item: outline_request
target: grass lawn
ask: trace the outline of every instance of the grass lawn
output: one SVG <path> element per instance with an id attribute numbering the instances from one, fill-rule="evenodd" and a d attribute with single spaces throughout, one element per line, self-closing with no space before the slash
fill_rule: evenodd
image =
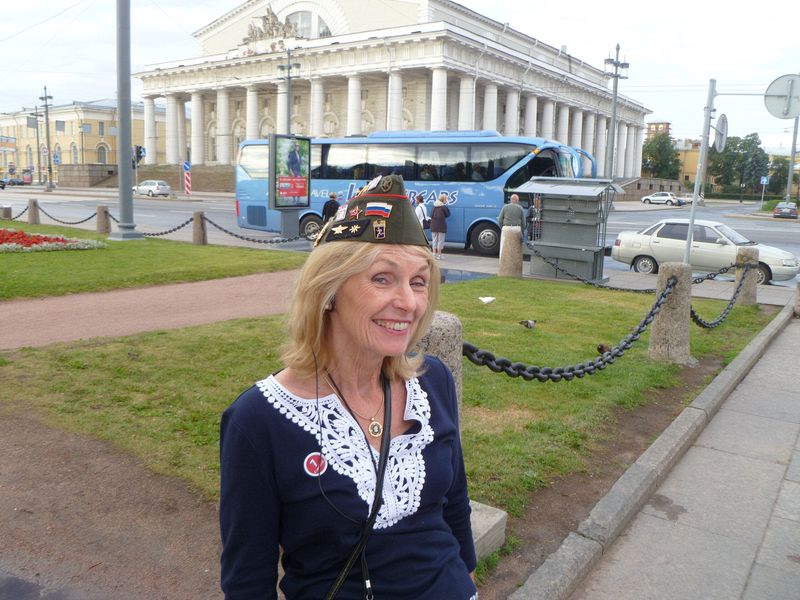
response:
<path id="1" fill-rule="evenodd" d="M 112 340 L 92 341 L 0 352 L 0 402 L 23 409 L 36 407 L 55 425 L 108 440 L 134 454 L 154 470 L 186 479 L 210 499 L 218 496 L 218 426 L 220 413 L 244 388 L 278 368 L 277 350 L 284 336 L 282 316 L 233 321 L 179 330 L 147 333 Z M 533 491 L 559 475 L 580 471 L 595 442 L 615 434 L 613 412 L 646 403 L 651 390 L 673 386 L 678 367 L 648 360 L 646 334 L 626 354 L 600 373 L 570 382 L 542 383 L 513 379 L 464 361 L 462 437 L 472 497 L 520 516 Z M 655 298 L 640 294 L 609 291 L 572 283 L 492 278 L 444 285 L 440 309 L 454 313 L 462 320 L 467 341 L 513 361 L 552 367 L 576 364 L 595 357 L 597 343 L 617 344 L 646 314 Z M 692 325 L 692 354 L 697 357 L 721 355 L 728 361 L 770 320 L 756 307 L 736 307 L 721 327 L 704 331 Z M 714 319 L 726 305 L 721 301 L 697 300 L 692 304 L 704 318 Z M 193 250 L 226 250 L 147 240 L 140 247 L 157 248 L 172 257 L 170 245 Z M 291 253 L 253 251 L 253 265 L 273 254 L 291 259 Z M 536 329 L 524 329 L 517 321 L 536 318 Z M 135 252 L 136 243 L 124 243 L 114 252 Z M 477 298 L 489 294 L 497 299 L 485 306 Z M 236 250 L 234 260 L 251 252 Z M 214 265 L 223 262 L 214 252 Z M 153 267 L 160 261 L 144 258 Z"/>
<path id="2" fill-rule="evenodd" d="M 19 253 L 0 253 L 0 301 L 16 298 L 35 297 L 136 287 L 150 285 L 204 280 L 297 268 L 304 263 L 306 253 L 209 245 L 203 246 L 148 237 L 142 240 L 124 241 L 107 241 L 107 249 Z M 107 240 L 106 236 L 74 228 L 46 225 L 30 225 L 16 221 L 0 220 L 0 228 L 15 229 L 33 233 L 57 234 L 72 238 Z"/>

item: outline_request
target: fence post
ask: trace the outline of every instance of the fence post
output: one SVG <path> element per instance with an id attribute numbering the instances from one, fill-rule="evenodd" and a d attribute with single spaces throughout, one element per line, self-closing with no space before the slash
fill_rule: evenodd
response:
<path id="1" fill-rule="evenodd" d="M 458 405 L 459 417 L 460 419 L 462 396 L 462 367 L 463 345 L 463 330 L 460 320 L 453 314 L 441 311 L 436 311 L 430 329 L 417 344 L 420 352 L 438 357 L 451 370 L 455 383 Z"/>
<path id="2" fill-rule="evenodd" d="M 519 226 L 503 226 L 500 241 L 500 252 L 497 276 L 502 277 L 514 277 L 521 278 L 523 267 L 522 238 L 522 232 Z"/>
<path id="3" fill-rule="evenodd" d="M 12 207 L 7 205 L 3 205 L 5 206 L 2 206 L 2 219 L 7 220 L 11 220 L 12 214 Z"/>
<path id="4" fill-rule="evenodd" d="M 673 263 L 667 262 L 660 266 L 657 282 L 656 294 L 660 295 L 666 287 L 668 279 L 674 275 L 678 281 L 677 285 L 669 295 L 651 324 L 648 355 L 653 360 L 683 364 L 691 364 L 696 361 L 690 356 L 689 339 L 691 320 L 690 310 L 691 294 L 691 279 L 692 273 L 691 266 L 683 263 Z"/>
<path id="5" fill-rule="evenodd" d="M 102 234 L 107 234 L 111 232 L 110 224 L 110 220 L 108 211 L 108 207 L 104 205 L 98 205 L 96 215 L 97 220 L 96 223 L 96 232 Z"/>
<path id="6" fill-rule="evenodd" d="M 737 263 L 735 280 L 736 286 L 741 280 L 744 270 L 740 265 L 749 264 L 751 268 L 748 271 L 738 297 L 737 304 L 744 306 L 756 305 L 757 301 L 757 286 L 756 279 L 759 255 L 759 248 L 747 247 L 740 247 L 737 251 L 736 262 Z"/>
<path id="7" fill-rule="evenodd" d="M 40 217 L 39 212 L 38 203 L 36 199 L 28 199 L 27 224 L 40 224 Z"/>
<path id="8" fill-rule="evenodd" d="M 203 211 L 197 211 L 193 213 L 193 244 L 198 245 L 207 245 L 207 230 Z"/>

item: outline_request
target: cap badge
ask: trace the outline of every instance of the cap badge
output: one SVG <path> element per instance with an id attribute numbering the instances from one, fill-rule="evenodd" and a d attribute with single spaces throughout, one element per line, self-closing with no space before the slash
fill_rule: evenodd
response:
<path id="1" fill-rule="evenodd" d="M 383 219 L 375 219 L 373 222 L 373 229 L 374 235 L 376 239 L 385 239 L 386 235 L 386 221 Z"/>

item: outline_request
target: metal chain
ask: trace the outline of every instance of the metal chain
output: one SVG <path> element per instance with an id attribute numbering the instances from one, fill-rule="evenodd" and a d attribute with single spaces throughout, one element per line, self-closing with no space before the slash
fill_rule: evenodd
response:
<path id="1" fill-rule="evenodd" d="M 668 280 L 664 290 L 658 297 L 647 314 L 638 325 L 619 344 L 603 354 L 598 358 L 573 366 L 552 368 L 548 367 L 528 366 L 520 362 L 513 363 L 505 358 L 496 358 L 491 352 L 479 349 L 475 346 L 465 341 L 462 346 L 462 354 L 470 361 L 479 366 L 486 366 L 494 372 L 503 372 L 511 377 L 521 377 L 527 381 L 552 382 L 569 381 L 576 377 L 581 378 L 587 375 L 591 375 L 611 364 L 638 340 L 661 309 L 663 305 L 678 283 L 676 276 L 671 276 Z"/>
<path id="2" fill-rule="evenodd" d="M 111 220 L 118 224 L 119 224 L 120 221 L 109 212 L 108 215 Z"/>
<path id="3" fill-rule="evenodd" d="M 751 267 L 751 264 L 747 263 L 743 265 L 743 273 L 741 278 L 735 289 L 732 297 L 725 308 L 715 320 L 710 322 L 703 319 L 696 312 L 693 307 L 690 306 L 690 313 L 692 321 L 699 326 L 705 328 L 715 328 L 725 320 L 732 309 L 743 286 L 747 273 Z"/>
<path id="4" fill-rule="evenodd" d="M 309 239 L 301 235 L 291 238 L 285 238 L 263 239 L 252 238 L 240 235 L 228 230 L 212 221 L 203 215 L 204 220 L 222 232 L 242 240 L 262 244 L 277 244 L 286 243 L 302 239 Z"/>
<path id="5" fill-rule="evenodd" d="M 45 215 L 54 221 L 62 224 L 69 225 L 75 225 L 84 223 L 90 220 L 96 216 L 97 212 L 92 213 L 90 216 L 82 220 L 70 222 L 61 220 L 51 215 L 47 212 L 39 205 L 39 210 Z"/>
<path id="6" fill-rule="evenodd" d="M 190 218 L 181 224 L 171 229 L 156 233 L 143 233 L 143 236 L 148 237 L 157 237 L 169 234 L 177 231 L 181 229 L 194 221 L 194 217 L 190 217 Z"/>
<path id="7" fill-rule="evenodd" d="M 15 216 L 11 217 L 11 220 L 15 220 L 19 218 L 27 212 L 29 208 L 29 206 L 26 206 L 20 213 Z"/>

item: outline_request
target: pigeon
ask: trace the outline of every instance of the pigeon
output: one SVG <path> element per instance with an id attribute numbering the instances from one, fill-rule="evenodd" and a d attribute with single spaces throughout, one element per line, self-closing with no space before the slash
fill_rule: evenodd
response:
<path id="1" fill-rule="evenodd" d="M 527 328 L 532 329 L 535 327 L 537 321 L 535 320 L 522 320 L 518 322 L 520 323 L 518 324 L 522 325 Z"/>
<path id="2" fill-rule="evenodd" d="M 596 346 L 598 353 L 602 355 L 608 352 L 611 352 L 611 348 L 610 346 L 606 344 L 601 343 Z"/>
<path id="3" fill-rule="evenodd" d="M 493 302 L 495 299 L 495 297 L 480 297 L 478 298 L 482 303 L 487 304 Z"/>

